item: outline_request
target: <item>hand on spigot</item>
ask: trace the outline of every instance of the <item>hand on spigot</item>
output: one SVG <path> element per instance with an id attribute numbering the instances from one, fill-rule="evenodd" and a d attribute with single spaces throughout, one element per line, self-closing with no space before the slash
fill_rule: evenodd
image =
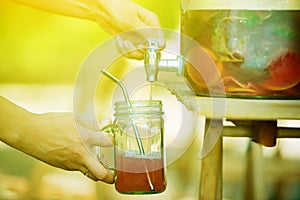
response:
<path id="1" fill-rule="evenodd" d="M 137 4 L 130 0 L 102 0 L 103 11 L 101 16 L 98 21 L 99 25 L 107 32 L 113 35 L 119 34 L 116 37 L 116 44 L 118 49 L 124 56 L 128 58 L 141 60 L 144 59 L 144 52 L 148 45 L 148 38 L 157 38 L 159 47 L 161 49 L 165 48 L 165 41 L 164 34 L 161 28 L 160 22 L 157 15 L 154 13 Z"/>
<path id="2" fill-rule="evenodd" d="M 108 28 L 107 32 L 114 34 L 119 34 L 116 38 L 117 47 L 121 53 L 123 53 L 126 57 L 140 60 L 144 58 L 144 52 L 148 45 L 148 38 L 157 38 L 159 47 L 161 49 L 165 48 L 165 41 L 164 34 L 161 28 L 160 22 L 156 14 L 129 0 L 122 1 L 114 0 L 118 2 L 118 6 L 111 10 L 110 11 L 110 16 L 113 16 L 114 21 L 109 21 L 114 24 L 104 26 Z"/>
<path id="3" fill-rule="evenodd" d="M 55 0 L 10 0 L 12 1 L 26 5 L 58 14 L 73 17 L 90 20 L 98 23 L 103 30 L 112 35 L 123 33 L 117 40 L 117 45 L 121 53 L 126 53 L 126 57 L 137 59 L 144 59 L 144 49 L 147 38 L 159 38 L 159 47 L 163 49 L 165 46 L 164 36 L 163 31 L 159 28 L 161 27 L 160 22 L 156 14 L 130 0 Z"/>
<path id="4" fill-rule="evenodd" d="M 124 32 L 116 36 L 116 44 L 118 49 L 124 56 L 128 58 L 140 60 L 144 59 L 144 55 L 148 46 L 147 41 L 148 43 L 148 38 L 157 38 L 160 51 L 161 50 L 165 48 L 165 42 L 163 32 L 161 29 L 157 28 L 145 28 L 143 29 L 137 29 L 133 31 Z"/>

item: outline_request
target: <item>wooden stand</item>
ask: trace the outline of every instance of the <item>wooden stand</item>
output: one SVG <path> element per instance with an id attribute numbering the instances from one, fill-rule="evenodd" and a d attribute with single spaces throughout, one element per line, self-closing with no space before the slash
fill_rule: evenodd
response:
<path id="1" fill-rule="evenodd" d="M 254 146 L 251 146 L 250 153 L 248 156 L 248 165 L 250 166 L 247 170 L 247 184 L 246 193 L 251 195 L 245 195 L 245 199 L 264 199 L 263 182 L 252 177 L 261 177 L 262 175 L 263 164 L 261 162 L 263 158 L 260 150 L 262 145 L 267 146 L 276 146 L 276 138 L 300 138 L 300 129 L 294 128 L 289 128 L 277 127 L 277 120 L 283 119 L 294 120 L 300 120 L 300 100 L 279 100 L 245 99 L 224 99 L 225 113 L 222 110 L 218 113 L 218 108 L 214 108 L 213 98 L 201 97 L 197 97 L 197 101 L 199 108 L 199 115 L 206 117 L 206 128 L 211 121 L 215 121 L 217 120 L 222 124 L 222 119 L 226 119 L 235 123 L 235 126 L 223 127 L 222 134 L 222 137 L 219 137 L 215 145 L 209 154 L 202 159 L 199 192 L 199 199 L 204 200 L 217 200 L 222 199 L 222 138 L 223 136 L 240 137 L 251 137 L 255 143 L 256 142 Z M 210 132 L 209 134 L 214 134 Z"/>

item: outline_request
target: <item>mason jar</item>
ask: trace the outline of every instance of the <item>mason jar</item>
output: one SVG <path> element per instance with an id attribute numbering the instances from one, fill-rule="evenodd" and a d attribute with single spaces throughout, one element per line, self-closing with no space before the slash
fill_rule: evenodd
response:
<path id="1" fill-rule="evenodd" d="M 216 71 L 207 69 L 208 66 L 203 66 L 197 67 L 187 63 L 185 67 L 185 76 L 190 86 L 197 95 L 211 95 L 208 91 L 218 91 L 220 80 L 224 86 L 227 97 L 266 98 L 300 98 L 300 0 L 245 0 L 241 1 L 237 0 L 181 0 L 181 32 L 197 41 L 211 58 L 215 63 Z M 185 55 L 191 55 L 196 58 L 195 49 L 188 49 L 189 45 L 184 44 L 184 40 L 180 46 Z"/>
<path id="2" fill-rule="evenodd" d="M 146 101 L 141 100 L 137 101 L 125 102 L 115 102 L 115 119 L 113 127 L 115 146 L 115 162 L 116 178 L 115 187 L 118 192 L 125 194 L 149 194 L 162 192 L 166 189 L 165 166 L 164 130 L 164 123 L 162 107 L 162 102 L 158 100 Z"/>

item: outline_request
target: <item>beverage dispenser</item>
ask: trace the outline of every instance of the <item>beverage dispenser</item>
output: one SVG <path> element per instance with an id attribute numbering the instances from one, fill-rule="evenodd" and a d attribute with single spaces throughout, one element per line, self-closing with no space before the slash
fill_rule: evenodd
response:
<path id="1" fill-rule="evenodd" d="M 186 64 L 184 68 L 186 80 L 197 95 L 209 95 L 208 87 L 217 88 L 220 80 L 224 86 L 227 97 L 258 98 L 300 98 L 300 51 L 300 2 L 297 0 L 247 0 L 243 1 L 231 0 L 213 0 L 209 1 L 195 0 L 181 0 L 181 24 L 180 28 L 181 32 L 197 41 L 213 59 L 221 76 L 219 77 L 211 73 L 206 73 L 208 81 L 204 81 L 203 77 L 198 72 L 196 67 L 190 64 Z M 194 54 L 193 49 L 186 48 L 186 44 L 182 43 L 181 47 L 183 52 L 187 52 L 187 54 Z M 202 71 L 206 70 L 204 66 Z"/>

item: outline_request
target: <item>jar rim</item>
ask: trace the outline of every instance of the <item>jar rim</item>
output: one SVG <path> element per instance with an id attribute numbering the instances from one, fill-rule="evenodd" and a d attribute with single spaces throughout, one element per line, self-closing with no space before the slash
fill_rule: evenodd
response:
<path id="1" fill-rule="evenodd" d="M 136 103 L 150 103 L 148 102 L 155 103 L 160 103 L 161 105 L 162 101 L 163 100 L 154 99 L 152 100 L 131 100 L 130 102 L 131 104 Z M 127 101 L 116 101 L 115 104 L 127 104 Z"/>
<path id="2" fill-rule="evenodd" d="M 136 107 L 150 107 L 148 106 L 155 107 L 162 107 L 162 101 L 160 100 L 132 100 L 131 102 L 130 100 L 131 107 L 135 108 Z M 115 102 L 115 108 L 128 108 L 129 106 L 127 101 L 119 101 Z"/>
<path id="3" fill-rule="evenodd" d="M 115 102 L 115 114 L 114 112 L 115 117 L 141 117 L 148 116 L 155 117 L 159 117 L 163 115 L 164 113 L 162 110 L 162 101 L 160 100 L 154 100 L 148 101 L 150 100 L 132 100 L 134 101 L 130 101 L 131 107 L 130 107 L 126 101 L 121 101 Z"/>

